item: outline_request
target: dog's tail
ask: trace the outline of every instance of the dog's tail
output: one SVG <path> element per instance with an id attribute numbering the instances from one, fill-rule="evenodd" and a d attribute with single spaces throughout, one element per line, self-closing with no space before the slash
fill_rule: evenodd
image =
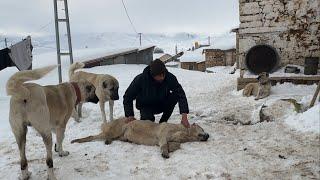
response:
<path id="1" fill-rule="evenodd" d="M 84 137 L 86 138 L 75 139 L 70 142 L 72 143 L 82 143 L 86 142 L 104 140 L 106 139 L 104 134 L 103 133 L 102 131 L 100 134 L 92 136 Z"/>
<path id="2" fill-rule="evenodd" d="M 7 95 L 10 95 L 20 99 L 26 99 L 30 96 L 30 92 L 29 91 L 23 84 L 24 82 L 33 80 L 37 80 L 41 78 L 47 74 L 55 68 L 56 68 L 56 65 L 52 65 L 50 66 L 49 66 L 32 70 L 21 71 L 16 73 L 10 77 L 10 78 L 7 82 L 6 87 Z"/>
<path id="3" fill-rule="evenodd" d="M 69 71 L 69 78 L 70 80 L 73 75 L 75 71 L 75 70 L 83 68 L 85 65 L 85 64 L 81 62 L 78 62 L 74 63 L 70 66 Z"/>

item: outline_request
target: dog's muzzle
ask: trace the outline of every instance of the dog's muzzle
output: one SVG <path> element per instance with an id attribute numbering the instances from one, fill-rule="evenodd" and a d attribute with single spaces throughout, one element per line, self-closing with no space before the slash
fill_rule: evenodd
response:
<path id="1" fill-rule="evenodd" d="M 205 133 L 206 134 L 200 134 L 199 137 L 200 135 L 200 140 L 203 141 L 207 141 L 209 137 L 209 134 Z"/>
<path id="2" fill-rule="evenodd" d="M 98 97 L 95 95 L 94 96 L 88 99 L 87 102 L 91 102 L 97 104 L 99 101 Z"/>
<path id="3" fill-rule="evenodd" d="M 112 95 L 111 98 L 113 100 L 119 100 L 119 96 L 118 93 L 116 93 Z"/>

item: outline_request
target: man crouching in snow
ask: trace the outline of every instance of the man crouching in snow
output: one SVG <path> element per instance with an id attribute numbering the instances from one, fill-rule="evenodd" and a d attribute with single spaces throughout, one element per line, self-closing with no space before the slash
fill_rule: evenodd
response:
<path id="1" fill-rule="evenodd" d="M 176 104 L 179 103 L 180 114 L 182 115 L 181 123 L 186 127 L 190 127 L 187 116 L 188 112 L 189 114 L 188 104 L 185 93 L 182 87 L 175 76 L 167 70 L 164 64 L 161 60 L 157 59 L 144 69 L 143 73 L 136 76 L 127 89 L 125 93 L 123 102 L 124 106 L 125 115 L 127 118 L 127 122 L 135 120 L 134 116 L 133 105 L 133 100 L 136 100 L 136 107 L 140 112 L 141 116 L 140 120 L 148 120 L 155 121 L 155 114 L 163 113 L 159 123 L 167 122 L 171 115 Z"/>

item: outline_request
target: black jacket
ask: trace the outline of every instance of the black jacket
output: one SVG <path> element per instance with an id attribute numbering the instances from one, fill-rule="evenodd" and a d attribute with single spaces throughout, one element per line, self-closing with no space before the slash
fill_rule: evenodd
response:
<path id="1" fill-rule="evenodd" d="M 177 78 L 170 72 L 166 71 L 165 78 L 162 83 L 159 83 L 154 80 L 150 73 L 150 67 L 148 66 L 144 69 L 143 73 L 136 76 L 127 89 L 123 98 L 124 109 L 126 117 L 134 116 L 133 105 L 133 100 L 137 99 L 136 100 L 136 106 L 139 110 L 144 107 L 155 107 L 159 104 L 162 104 L 166 99 L 170 92 L 174 94 L 178 97 L 178 99 L 180 114 L 185 113 L 189 113 L 188 105 L 185 93 L 182 87 L 177 80 Z"/>

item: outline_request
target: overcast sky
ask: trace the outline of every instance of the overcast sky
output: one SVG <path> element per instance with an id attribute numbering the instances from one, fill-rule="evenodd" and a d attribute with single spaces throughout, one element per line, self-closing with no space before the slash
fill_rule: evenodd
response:
<path id="1" fill-rule="evenodd" d="M 219 34 L 228 31 L 239 24 L 238 0 L 124 0 L 130 16 L 137 31 L 144 33 L 172 33 L 183 32 L 213 34 Z M 11 35 L 23 35 L 52 34 L 54 31 L 54 19 L 53 0 L 0 0 L 0 36 Z M 125 13 L 121 0 L 68 0 L 72 33 L 93 32 L 122 32 L 135 33 Z"/>

